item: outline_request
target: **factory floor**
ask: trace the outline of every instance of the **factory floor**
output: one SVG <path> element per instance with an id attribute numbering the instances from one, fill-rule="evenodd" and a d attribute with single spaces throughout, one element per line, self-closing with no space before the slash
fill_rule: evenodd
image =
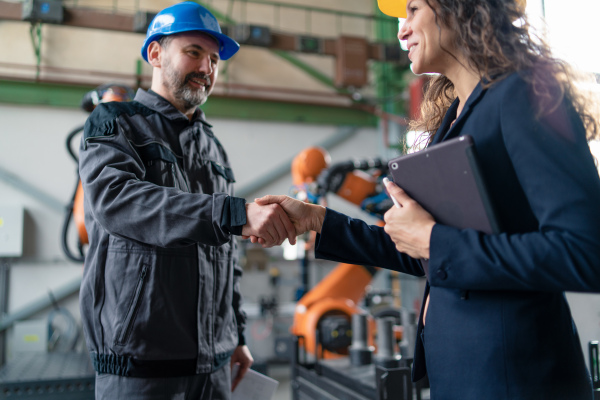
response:
<path id="1" fill-rule="evenodd" d="M 277 389 L 272 399 L 273 400 L 292 400 L 291 381 L 290 377 L 291 373 L 291 369 L 290 365 L 284 365 L 270 365 L 268 369 L 268 375 L 279 382 Z"/>
<path id="2" fill-rule="evenodd" d="M 271 400 L 292 400 L 292 395 L 290 373 L 291 375 L 290 366 L 285 364 L 283 365 L 269 365 L 268 370 L 268 375 L 279 382 L 276 392 Z M 421 400 L 430 400 L 430 396 L 429 389 L 423 389 L 421 396 Z"/>

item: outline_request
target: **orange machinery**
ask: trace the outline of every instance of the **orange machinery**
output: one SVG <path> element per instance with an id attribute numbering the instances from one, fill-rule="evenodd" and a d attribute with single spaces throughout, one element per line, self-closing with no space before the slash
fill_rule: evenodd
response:
<path id="1" fill-rule="evenodd" d="M 76 262 L 84 262 L 84 246 L 89 243 L 87 231 L 85 227 L 84 214 L 84 195 L 81 182 L 77 172 L 77 182 L 75 190 L 70 203 L 69 203 L 63 224 L 62 235 L 62 246 L 66 256 L 70 259 Z M 125 85 L 113 83 L 98 86 L 98 87 L 86 93 L 83 98 L 81 104 L 81 108 L 86 111 L 91 113 L 99 103 L 114 101 L 131 101 L 135 94 L 133 90 Z M 79 161 L 75 151 L 72 148 L 71 141 L 82 132 L 84 127 L 80 126 L 70 132 L 67 137 L 66 144 L 67 150 L 76 163 Z M 74 222 L 77 230 L 77 242 L 78 254 L 74 253 L 69 246 L 68 234 L 71 220 Z"/>
<path id="2" fill-rule="evenodd" d="M 307 353 L 314 354 L 318 350 L 323 358 L 332 358 L 348 354 L 348 347 L 351 342 L 351 316 L 360 311 L 359 302 L 364 297 L 366 289 L 376 272 L 375 268 L 342 263 L 301 298 L 296 305 L 291 333 L 303 339 L 302 344 Z M 380 180 L 387 171 L 387 164 L 378 159 L 361 161 L 351 161 L 330 165 L 329 154 L 323 149 L 316 146 L 304 150 L 296 156 L 292 164 L 292 176 L 297 198 L 314 203 L 321 202 L 327 192 L 333 193 L 371 213 L 381 217 L 385 211 L 391 207 L 391 201 L 384 191 Z"/>

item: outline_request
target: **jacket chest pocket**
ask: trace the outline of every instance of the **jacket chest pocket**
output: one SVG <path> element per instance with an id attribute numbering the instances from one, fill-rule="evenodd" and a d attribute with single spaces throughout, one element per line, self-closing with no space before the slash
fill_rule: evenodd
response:
<path id="1" fill-rule="evenodd" d="M 205 194 L 222 193 L 230 193 L 231 184 L 235 182 L 235 179 L 231 168 L 218 161 L 207 159 L 199 161 L 200 174 L 201 178 L 201 186 L 200 191 Z"/>
<path id="2" fill-rule="evenodd" d="M 185 186 L 182 174 L 180 172 L 178 164 L 178 158 L 172 150 L 162 144 L 154 142 L 139 145 L 133 144 L 137 151 L 144 165 L 145 171 L 145 175 L 144 180 L 160 186 L 169 187 L 174 187 L 182 190 Z"/>

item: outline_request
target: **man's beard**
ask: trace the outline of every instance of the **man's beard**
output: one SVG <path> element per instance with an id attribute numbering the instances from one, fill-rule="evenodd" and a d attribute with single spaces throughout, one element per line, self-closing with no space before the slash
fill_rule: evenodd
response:
<path id="1" fill-rule="evenodd" d="M 172 90 L 174 98 L 180 101 L 182 106 L 186 109 L 194 108 L 205 103 L 208 97 L 208 90 L 211 84 L 210 76 L 202 73 L 193 72 L 183 76 L 179 71 L 172 67 L 171 63 L 167 59 L 163 64 L 164 78 L 163 80 L 166 87 Z M 194 88 L 187 83 L 192 79 L 205 81 L 206 85 L 203 90 L 199 88 Z"/>

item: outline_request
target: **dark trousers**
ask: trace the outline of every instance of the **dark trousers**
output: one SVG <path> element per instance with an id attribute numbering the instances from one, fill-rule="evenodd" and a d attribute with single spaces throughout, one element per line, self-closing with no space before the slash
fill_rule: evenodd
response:
<path id="1" fill-rule="evenodd" d="M 169 378 L 143 378 L 125 377 L 108 374 L 96 374 L 95 396 L 96 400 L 229 400 L 231 396 L 231 373 L 229 364 L 211 373 L 190 376 Z"/>

